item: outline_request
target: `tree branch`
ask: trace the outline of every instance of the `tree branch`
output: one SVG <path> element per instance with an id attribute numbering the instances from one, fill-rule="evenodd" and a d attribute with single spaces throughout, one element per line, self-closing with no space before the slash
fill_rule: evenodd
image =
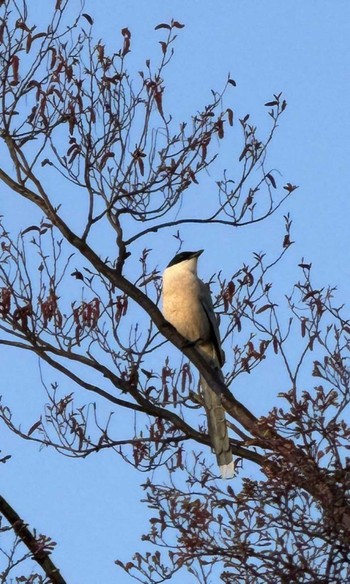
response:
<path id="1" fill-rule="evenodd" d="M 52 561 L 49 554 L 45 549 L 41 541 L 34 536 L 25 523 L 16 512 L 2 496 L 0 496 L 0 513 L 4 515 L 16 534 L 33 555 L 33 559 L 41 566 L 47 576 L 53 584 L 66 584 L 66 580 L 61 575 L 58 569 Z"/>

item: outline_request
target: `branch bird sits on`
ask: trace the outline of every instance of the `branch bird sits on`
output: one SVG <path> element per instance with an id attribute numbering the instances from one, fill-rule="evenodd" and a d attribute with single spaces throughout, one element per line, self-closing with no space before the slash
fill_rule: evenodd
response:
<path id="1" fill-rule="evenodd" d="M 195 343 L 200 352 L 221 374 L 221 368 L 224 362 L 224 354 L 221 348 L 220 334 L 214 310 L 209 288 L 203 281 L 198 278 L 197 271 L 198 257 L 202 254 L 203 250 L 197 251 L 187 251 L 177 254 L 168 265 L 163 274 L 163 315 L 188 341 Z M 208 423 L 208 430 L 211 442 L 214 449 L 222 478 L 232 478 L 234 474 L 234 463 L 228 435 L 224 409 L 220 397 L 210 387 L 202 376 L 200 381 Z"/>

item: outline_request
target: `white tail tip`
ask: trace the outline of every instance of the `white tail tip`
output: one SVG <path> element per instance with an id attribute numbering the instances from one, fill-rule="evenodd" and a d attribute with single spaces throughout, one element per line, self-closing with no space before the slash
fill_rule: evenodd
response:
<path id="1" fill-rule="evenodd" d="M 234 477 L 235 473 L 235 468 L 234 461 L 232 461 L 228 464 L 226 465 L 222 465 L 218 468 L 220 468 L 221 478 L 224 479 L 230 479 Z"/>

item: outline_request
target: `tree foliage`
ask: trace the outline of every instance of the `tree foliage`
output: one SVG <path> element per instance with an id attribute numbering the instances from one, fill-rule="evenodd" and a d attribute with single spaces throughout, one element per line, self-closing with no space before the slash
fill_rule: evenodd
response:
<path id="1" fill-rule="evenodd" d="M 71 21 L 68 0 L 58 0 L 40 29 L 32 21 L 26 1 L 3 0 L 0 35 L 2 82 L 0 179 L 8 197 L 22 201 L 23 209 L 35 208 L 37 222 L 22 224 L 20 234 L 13 234 L 2 217 L 0 268 L 0 344 L 31 352 L 73 383 L 71 393 L 63 395 L 57 382 L 48 386 L 43 415 L 26 430 L 4 401 L 0 404 L 0 418 L 7 427 L 25 439 L 51 447 L 68 456 L 80 457 L 109 448 L 146 475 L 144 502 L 153 510 L 149 533 L 143 536 L 152 551 L 136 553 L 130 561 L 117 560 L 117 565 L 142 582 L 162 582 L 180 570 L 187 570 L 201 583 L 220 577 L 223 582 L 343 582 L 349 579 L 349 535 L 350 523 L 348 458 L 349 427 L 346 422 L 349 398 L 348 356 L 350 325 L 342 308 L 335 305 L 333 289 L 318 289 L 313 286 L 311 265 L 302 260 L 293 292 L 286 291 L 287 319 L 276 299 L 279 291 L 274 282 L 280 262 L 292 244 L 290 215 L 285 215 L 285 235 L 273 258 L 259 252 L 232 273 L 217 272 L 211 280 L 226 356 L 225 382 L 163 318 L 160 311 L 161 277 L 148 239 L 156 232 L 162 245 L 173 235 L 181 248 L 180 226 L 190 224 L 208 230 L 219 224 L 226 231 L 268 220 L 297 188 L 291 183 L 283 184 L 268 164 L 268 149 L 287 104 L 280 93 L 265 104 L 271 127 L 263 137 L 248 115 L 238 120 L 227 103 L 236 83 L 231 77 L 190 119 L 180 122 L 167 111 L 175 97 L 166 93 L 165 72 L 173 57 L 175 40 L 184 25 L 176 20 L 156 26 L 155 39 L 160 38 L 158 63 L 147 60 L 139 73 L 131 73 L 132 31 L 123 27 L 116 53 L 93 36 L 93 18 L 82 11 Z M 228 415 L 232 450 L 237 459 L 238 477 L 228 484 L 220 481 L 211 465 L 210 443 L 201 413 L 203 406 L 198 387 L 198 370 L 220 396 Z M 271 412 L 260 410 L 258 418 L 234 396 L 235 380 L 244 375 L 246 385 L 265 360 L 282 364 L 289 383 Z M 206 169 L 212 164 L 232 125 L 240 128 L 242 143 L 233 174 L 225 172 L 196 214 L 186 212 Z M 120 409 L 136 417 L 128 436 L 122 435 L 112 415 L 102 420 L 94 396 L 109 404 L 111 413 Z M 256 466 L 256 478 L 248 478 L 247 464 Z M 291 351 L 291 341 L 298 338 L 298 355 Z M 86 400 L 82 407 L 75 402 L 76 392 Z M 8 551 L 10 570 L 17 565 Z"/>

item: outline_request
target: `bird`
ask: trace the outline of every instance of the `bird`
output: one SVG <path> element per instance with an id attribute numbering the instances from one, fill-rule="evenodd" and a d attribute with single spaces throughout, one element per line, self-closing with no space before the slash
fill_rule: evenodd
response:
<path id="1" fill-rule="evenodd" d="M 221 367 L 223 366 L 225 358 L 221 345 L 218 323 L 215 314 L 209 288 L 198 276 L 197 271 L 198 258 L 204 250 L 197 251 L 184 251 L 175 255 L 163 272 L 162 311 L 165 318 L 184 337 L 190 342 L 194 344 L 204 358 L 219 371 L 222 379 Z M 209 437 L 215 454 L 222 478 L 228 479 L 234 476 L 234 463 L 228 435 L 225 413 L 220 396 L 211 389 L 205 379 L 201 376 L 200 383 L 207 417 Z"/>

